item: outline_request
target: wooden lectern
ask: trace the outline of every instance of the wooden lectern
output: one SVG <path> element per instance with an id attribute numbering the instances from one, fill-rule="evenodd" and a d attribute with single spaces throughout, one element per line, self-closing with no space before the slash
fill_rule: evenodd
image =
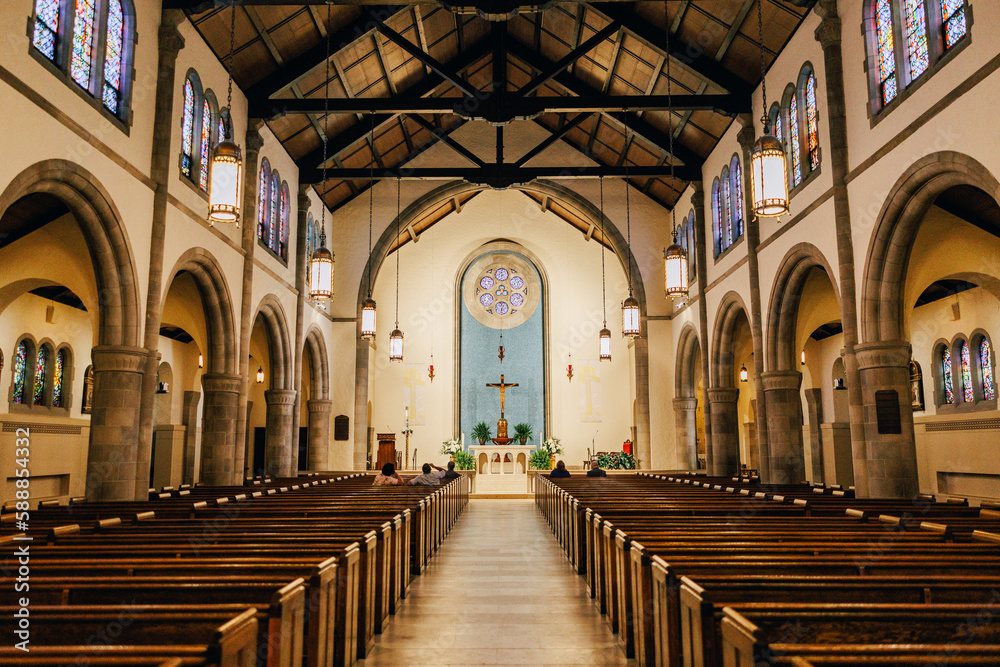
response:
<path id="1" fill-rule="evenodd" d="M 381 469 L 384 464 L 389 463 L 395 465 L 396 461 L 395 438 L 395 433 L 378 433 L 376 437 L 378 442 L 378 451 L 376 469 Z"/>

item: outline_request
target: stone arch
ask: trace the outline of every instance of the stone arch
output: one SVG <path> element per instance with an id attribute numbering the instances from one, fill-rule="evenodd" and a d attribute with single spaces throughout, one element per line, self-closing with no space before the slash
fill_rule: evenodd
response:
<path id="1" fill-rule="evenodd" d="M 675 397 L 696 397 L 695 377 L 696 371 L 695 354 L 701 352 L 701 344 L 695 327 L 691 324 L 687 324 L 683 328 L 678 338 L 677 355 L 675 366 Z"/>
<path id="2" fill-rule="evenodd" d="M 713 387 L 732 387 L 733 361 L 732 338 L 740 314 L 749 322 L 749 312 L 741 296 L 734 291 L 730 291 L 723 298 L 717 310 L 712 343 L 710 371 Z"/>
<path id="3" fill-rule="evenodd" d="M 673 401 L 675 420 L 676 440 L 675 459 L 680 468 L 698 469 L 698 414 L 697 410 L 699 402 L 695 378 L 700 365 L 701 346 L 695 327 L 691 324 L 686 324 L 683 328 L 678 339 L 677 356 L 675 367 L 675 396 Z"/>
<path id="4" fill-rule="evenodd" d="M 235 374 L 239 372 L 236 356 L 237 351 L 233 303 L 224 272 L 216 259 L 208 250 L 199 247 L 190 249 L 180 256 L 164 282 L 165 286 L 161 301 L 165 301 L 174 280 L 180 272 L 185 271 L 191 275 L 197 286 L 202 303 L 209 338 L 206 342 L 206 372 Z"/>
<path id="5" fill-rule="evenodd" d="M 62 201 L 72 212 L 86 240 L 98 285 L 100 300 L 97 345 L 141 346 L 141 323 L 137 276 L 132 250 L 121 216 L 107 191 L 95 176 L 81 166 L 67 160 L 53 159 L 36 163 L 15 176 L 0 196 L 0 215 L 15 202 L 28 195 L 41 193 L 53 195 Z"/>
<path id="6" fill-rule="evenodd" d="M 926 212 L 941 193 L 956 185 L 969 185 L 979 188 L 1000 202 L 1000 183 L 986 167 L 970 156 L 952 151 L 942 151 L 925 156 L 917 161 L 897 179 L 879 213 L 868 249 L 864 274 L 860 330 L 864 342 L 901 341 L 906 339 L 904 292 L 906 275 L 913 243 Z"/>
<path id="7" fill-rule="evenodd" d="M 287 319 L 280 301 L 272 294 L 267 294 L 261 301 L 251 321 L 255 322 L 258 317 L 262 318 L 271 348 L 271 385 L 271 389 L 294 390 L 292 386 L 292 359 L 290 339 L 288 332 Z"/>
<path id="8" fill-rule="evenodd" d="M 310 364 L 312 383 L 312 398 L 329 399 L 329 364 L 325 341 L 318 327 L 312 325 L 307 332 L 304 341 L 304 352 Z"/>
<path id="9" fill-rule="evenodd" d="M 767 328 L 764 342 L 767 368 L 772 371 L 778 370 L 787 371 L 797 370 L 795 351 L 796 326 L 801 296 L 809 274 L 815 268 L 821 268 L 827 273 L 839 306 L 840 294 L 829 263 L 817 247 L 808 243 L 801 243 L 792 247 L 784 257 L 775 276 L 771 291 L 770 301 L 767 310 Z"/>

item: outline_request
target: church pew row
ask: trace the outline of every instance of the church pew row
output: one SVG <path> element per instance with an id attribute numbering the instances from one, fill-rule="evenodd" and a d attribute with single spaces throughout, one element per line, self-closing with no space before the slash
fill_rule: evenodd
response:
<path id="1" fill-rule="evenodd" d="M 687 575 L 688 593 L 697 592 L 698 577 L 720 576 L 738 582 L 747 577 L 776 577 L 788 579 L 788 592 L 780 580 L 767 591 L 792 601 L 809 602 L 813 592 L 825 601 L 820 589 L 791 585 L 793 577 L 826 577 L 834 583 L 842 577 L 905 576 L 916 578 L 948 575 L 959 581 L 974 573 L 1000 578 L 1000 550 L 991 536 L 999 535 L 997 519 L 963 503 L 856 499 L 845 495 L 821 494 L 808 485 L 783 485 L 777 493 L 759 491 L 756 480 L 710 479 L 666 479 L 638 476 L 631 478 L 543 480 L 536 487 L 536 500 L 578 573 L 587 576 L 589 589 L 631 658 L 634 654 L 640 664 L 720 664 L 721 648 L 711 653 L 719 634 L 693 640 L 699 621 L 687 622 L 698 610 L 701 620 L 717 617 L 722 608 L 709 601 L 685 597 L 690 603 L 681 614 L 681 580 Z M 983 585 L 958 586 L 947 589 L 957 602 L 983 602 Z M 848 590 L 841 601 L 871 601 Z M 924 586 L 932 591 L 920 604 L 931 604 L 936 587 Z"/>
<path id="2" fill-rule="evenodd" d="M 44 508 L 32 512 L 32 575 L 42 600 L 72 611 L 107 604 L 134 604 L 140 599 L 151 605 L 166 592 L 173 603 L 194 607 L 207 604 L 247 604 L 261 621 L 261 636 L 253 654 L 258 665 L 299 666 L 304 653 L 307 665 L 350 664 L 364 656 L 403 596 L 412 574 L 421 570 L 468 502 L 468 478 L 462 477 L 440 487 L 371 488 L 371 475 L 354 475 L 335 479 L 273 480 L 274 488 L 255 487 L 249 495 L 240 487 L 199 487 L 196 503 L 186 494 L 144 503 L 113 503 L 112 512 L 123 516 L 110 517 L 103 503 Z M 296 598 L 306 603 L 276 605 L 274 597 L 298 577 Z M 136 656 L 136 660 L 157 663 L 159 655 Z M 82 519 L 84 524 L 59 525 Z M 16 537 L 8 533 L 2 540 L 6 542 Z M 11 574 L 9 560 L 3 574 Z M 199 659 L 184 657 L 194 665 Z"/>

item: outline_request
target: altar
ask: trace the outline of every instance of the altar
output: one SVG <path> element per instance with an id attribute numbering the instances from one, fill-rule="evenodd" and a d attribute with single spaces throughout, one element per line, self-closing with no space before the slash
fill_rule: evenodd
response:
<path id="1" fill-rule="evenodd" d="M 477 480 L 476 495 L 501 496 L 521 495 L 530 493 L 530 484 L 527 470 L 529 458 L 535 446 L 501 445 L 489 442 L 484 445 L 470 445 L 469 450 L 476 459 Z"/>

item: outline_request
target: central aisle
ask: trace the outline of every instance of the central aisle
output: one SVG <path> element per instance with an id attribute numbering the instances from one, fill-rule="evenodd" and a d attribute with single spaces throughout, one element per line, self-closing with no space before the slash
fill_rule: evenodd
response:
<path id="1" fill-rule="evenodd" d="M 376 646 L 364 667 L 416 665 L 628 665 L 615 637 L 588 595 L 583 577 L 576 576 L 532 500 L 473 500 L 423 574 L 415 579 L 400 612 L 390 620 L 388 629 L 376 639 Z"/>

